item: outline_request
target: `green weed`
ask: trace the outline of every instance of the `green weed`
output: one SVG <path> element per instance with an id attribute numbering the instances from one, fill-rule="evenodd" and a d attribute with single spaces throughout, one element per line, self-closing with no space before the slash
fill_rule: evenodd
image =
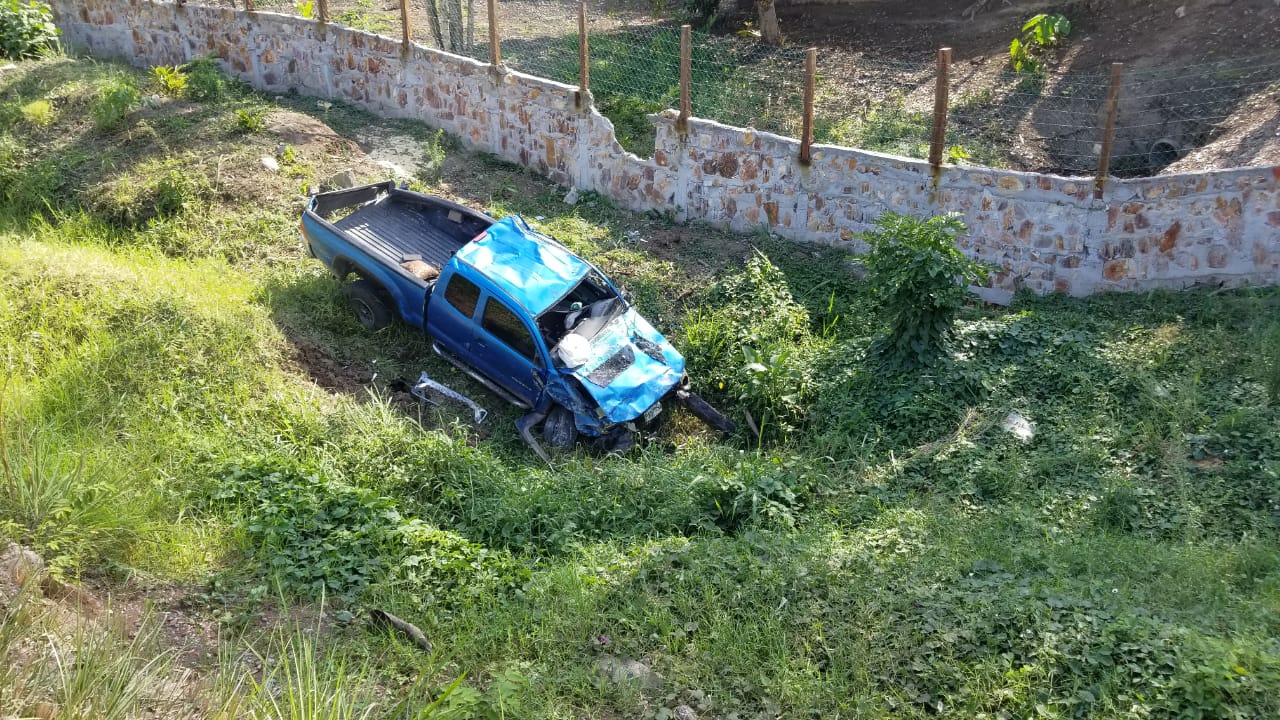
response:
<path id="1" fill-rule="evenodd" d="M 246 133 L 254 133 L 261 132 L 265 127 L 265 110 L 258 108 L 241 108 L 236 110 L 236 126 L 239 131 Z"/>
<path id="2" fill-rule="evenodd" d="M 153 66 L 151 70 L 151 76 L 160 89 L 171 96 L 179 96 L 185 91 L 188 79 L 186 72 L 180 66 Z"/>
<path id="3" fill-rule="evenodd" d="M 940 216 L 922 220 L 887 213 L 876 220 L 877 228 L 861 235 L 871 248 L 865 258 L 871 281 L 889 323 L 888 334 L 878 344 L 878 351 L 893 363 L 910 367 L 934 364 L 946 349 L 956 316 L 969 294 L 967 285 L 985 279 L 986 271 L 982 265 L 966 257 L 956 245 L 967 229 L 957 217 Z"/>
<path id="4" fill-rule="evenodd" d="M 118 81 L 103 87 L 90 109 L 91 114 L 97 127 L 104 131 L 113 131 L 122 126 L 129 115 L 138 105 L 140 97 L 137 89 L 131 82 L 123 81 Z"/>
<path id="5" fill-rule="evenodd" d="M 216 58 L 209 56 L 193 59 L 185 67 L 186 77 L 186 92 L 188 97 L 199 102 L 216 102 L 225 98 L 229 93 L 233 85 L 223 72 Z"/>

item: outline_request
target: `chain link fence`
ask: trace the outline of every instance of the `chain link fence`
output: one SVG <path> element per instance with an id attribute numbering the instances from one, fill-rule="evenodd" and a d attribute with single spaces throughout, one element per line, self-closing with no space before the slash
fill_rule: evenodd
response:
<path id="1" fill-rule="evenodd" d="M 1111 173 L 1138 176 L 1191 167 L 1226 167 L 1254 162 L 1249 150 L 1268 119 L 1280 120 L 1280 54 L 1175 67 L 1125 69 L 1120 78 Z M 952 65 L 944 161 L 1077 175 L 1098 172 L 1112 77 L 1107 70 L 1012 72 L 1002 58 L 958 62 Z M 813 141 L 921 158 L 929 155 L 937 65 L 932 54 L 881 49 L 880 55 L 836 48 L 818 49 Z M 647 115 L 678 105 L 680 90 L 680 22 L 662 0 L 588 0 L 585 15 L 590 61 L 590 85 L 599 110 L 614 121 L 618 138 L 625 148 L 644 156 L 652 154 L 654 129 Z M 806 49 L 798 47 L 772 47 L 749 35 L 692 33 L 691 108 L 696 117 L 798 137 L 803 123 Z M 579 4 L 571 0 L 500 0 L 496 3 L 502 63 L 515 70 L 575 85 L 579 84 Z M 411 38 L 416 42 L 483 61 L 491 58 L 488 0 L 411 0 L 408 9 Z M 400 0 L 326 0 L 329 21 L 393 37 L 402 34 Z M 255 0 L 255 8 L 318 17 L 320 0 Z"/>

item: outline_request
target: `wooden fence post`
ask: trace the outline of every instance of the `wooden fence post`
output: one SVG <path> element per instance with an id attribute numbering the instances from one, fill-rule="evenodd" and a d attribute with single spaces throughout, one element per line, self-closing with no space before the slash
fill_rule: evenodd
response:
<path id="1" fill-rule="evenodd" d="M 329 20 L 328 4 L 328 0 L 317 0 L 318 16 L 318 22 L 322 24 L 327 24 Z"/>
<path id="2" fill-rule="evenodd" d="M 942 48 L 938 51 L 937 62 L 937 77 L 935 93 L 935 101 L 929 157 L 929 163 L 936 168 L 941 166 L 944 147 L 949 99 L 949 72 L 952 52 L 951 48 Z"/>
<path id="3" fill-rule="evenodd" d="M 497 8 L 497 0 L 488 0 L 489 42 L 490 40 L 490 64 L 496 67 L 501 65 L 501 54 Z"/>
<path id="4" fill-rule="evenodd" d="M 590 79 L 588 38 L 586 16 L 586 1 L 582 0 L 579 4 L 579 12 L 578 16 L 579 32 L 580 91 L 585 92 L 590 90 Z"/>
<path id="5" fill-rule="evenodd" d="M 255 10 L 254 4 L 254 0 L 245 0 L 245 10 L 251 12 Z"/>
<path id="6" fill-rule="evenodd" d="M 686 24 L 681 26 L 680 53 L 680 108 L 677 123 L 677 129 L 682 133 L 686 133 L 688 128 L 688 122 L 691 115 L 691 25 Z"/>
<path id="7" fill-rule="evenodd" d="M 578 10 L 579 50 L 579 87 L 575 97 L 578 109 L 583 110 L 587 109 L 591 105 L 589 54 L 587 23 L 587 5 L 586 0 L 580 0 Z"/>
<path id="8" fill-rule="evenodd" d="M 412 33 L 409 14 L 409 0 L 400 0 L 400 11 L 402 23 L 402 36 L 403 50 L 407 53 L 410 49 L 412 41 Z"/>
<path id="9" fill-rule="evenodd" d="M 814 127 L 813 125 L 816 77 L 816 60 L 817 52 L 816 48 L 809 48 L 807 52 L 805 78 L 804 100 L 801 143 L 799 158 L 800 163 L 808 165 L 811 161 L 811 146 L 813 142 Z"/>
<path id="10" fill-rule="evenodd" d="M 1095 199 L 1101 199 L 1103 195 L 1106 181 L 1110 171 L 1110 163 L 1112 152 L 1122 72 L 1124 63 L 1113 63 L 1111 67 L 1111 76 L 1106 109 L 1106 118 L 1097 173 L 1095 180 L 1095 188 L 1094 195 Z"/>

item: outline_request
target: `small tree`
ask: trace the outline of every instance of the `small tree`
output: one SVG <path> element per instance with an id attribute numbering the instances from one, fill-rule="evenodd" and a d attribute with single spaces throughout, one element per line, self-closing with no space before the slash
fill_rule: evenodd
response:
<path id="1" fill-rule="evenodd" d="M 782 37 L 780 27 L 775 8 L 775 0 L 755 0 L 758 14 L 761 37 L 766 44 L 775 45 L 782 45 Z"/>
<path id="2" fill-rule="evenodd" d="M 956 245 L 956 239 L 968 230 L 956 215 L 937 216 L 922 220 L 889 212 L 876 220 L 877 229 L 863 233 L 860 237 L 870 245 L 870 251 L 864 258 L 874 290 L 889 322 L 888 332 L 876 341 L 872 350 L 894 365 L 909 368 L 935 364 L 945 353 L 956 314 L 968 297 L 968 284 L 987 278 L 987 268 L 965 256 Z"/>

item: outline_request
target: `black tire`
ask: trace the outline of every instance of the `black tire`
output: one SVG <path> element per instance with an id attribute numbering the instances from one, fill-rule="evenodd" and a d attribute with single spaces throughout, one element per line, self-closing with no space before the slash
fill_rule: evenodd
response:
<path id="1" fill-rule="evenodd" d="M 358 322 L 367 329 L 373 331 L 382 329 L 390 325 L 394 317 L 382 296 L 377 285 L 367 280 L 359 280 L 346 287 L 345 292 L 349 304 L 355 313 Z"/>
<path id="2" fill-rule="evenodd" d="M 572 451 L 578 439 L 578 432 L 573 413 L 563 406 L 557 405 L 549 411 L 548 415 L 543 424 L 543 433 L 546 444 L 556 451 Z"/>
<path id="3" fill-rule="evenodd" d="M 736 425 L 729 419 L 696 394 L 688 391 L 682 391 L 676 395 L 681 403 L 693 414 L 715 430 L 727 434 L 731 434 L 736 431 Z"/>

